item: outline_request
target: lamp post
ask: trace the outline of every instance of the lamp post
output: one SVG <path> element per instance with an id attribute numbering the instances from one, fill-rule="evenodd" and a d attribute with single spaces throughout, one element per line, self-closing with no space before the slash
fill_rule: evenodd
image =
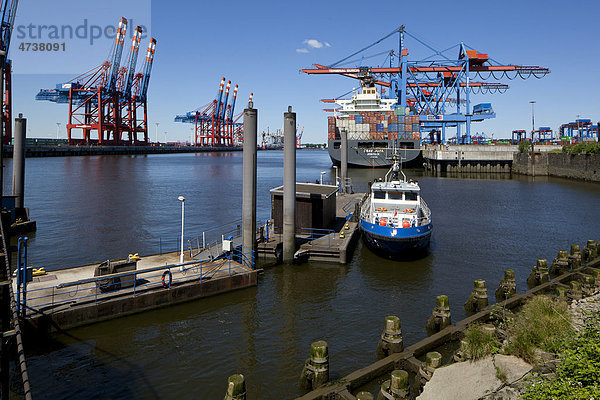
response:
<path id="1" fill-rule="evenodd" d="M 185 199 L 183 196 L 179 196 L 178 199 L 181 203 L 181 245 L 180 260 L 180 264 L 183 264 L 184 260 L 184 209 Z M 179 270 L 183 270 L 183 266 L 181 266 Z"/>
<path id="2" fill-rule="evenodd" d="M 576 119 L 577 125 L 577 133 L 580 138 L 582 137 L 580 125 L 580 117 L 579 113 L 576 117 L 578 118 Z"/>
<path id="3" fill-rule="evenodd" d="M 323 185 L 323 175 L 326 174 L 326 171 L 321 171 L 320 174 L 320 184 Z"/>
<path id="4" fill-rule="evenodd" d="M 531 143 L 531 151 L 532 155 L 534 151 L 534 134 L 535 130 L 534 107 L 534 103 L 535 105 L 536 101 L 530 101 L 530 102 L 532 106 L 532 124 Z"/>

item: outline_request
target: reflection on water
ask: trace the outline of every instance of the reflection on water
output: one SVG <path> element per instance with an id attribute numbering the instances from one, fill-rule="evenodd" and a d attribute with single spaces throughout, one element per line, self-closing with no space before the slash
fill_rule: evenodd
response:
<path id="1" fill-rule="evenodd" d="M 464 317 L 463 304 L 471 292 L 474 279 L 486 279 L 490 294 L 497 288 L 505 268 L 515 269 L 518 291 L 526 290 L 525 279 L 537 257 L 554 258 L 558 250 L 591 238 L 598 239 L 600 185 L 550 178 L 470 176 L 424 176 L 420 170 L 406 170 L 407 177 L 419 180 L 423 196 L 432 210 L 434 230 L 428 256 L 411 262 L 390 261 L 372 254 L 360 241 L 348 266 L 318 263 L 278 266 L 261 273 L 257 287 L 72 330 L 55 336 L 50 343 L 27 344 L 35 398 L 146 399 L 223 398 L 227 376 L 242 372 L 247 378 L 249 400 L 292 398 L 300 393 L 296 384 L 311 342 L 322 339 L 330 343 L 331 377 L 339 377 L 376 360 L 375 352 L 386 314 L 400 316 L 405 343 L 409 345 L 425 337 L 425 323 L 434 306 L 436 295 L 448 294 L 454 322 Z M 124 256 L 132 252 L 147 254 L 157 250 L 157 237 L 177 236 L 180 220 L 179 194 L 186 196 L 186 231 L 196 234 L 211 226 L 239 218 L 241 205 L 241 153 L 51 158 L 28 159 L 26 201 L 39 228 L 30 248 L 32 263 L 53 268 Z M 282 184 L 282 152 L 272 151 L 258 153 L 258 219 L 266 219 L 270 213 L 269 189 Z M 298 181 L 318 180 L 320 171 L 329 171 L 324 180 L 334 181 L 335 172 L 325 151 L 298 151 Z M 355 190 L 387 172 L 379 169 L 350 169 Z M 9 162 L 4 175 L 8 186 L 11 167 Z"/>

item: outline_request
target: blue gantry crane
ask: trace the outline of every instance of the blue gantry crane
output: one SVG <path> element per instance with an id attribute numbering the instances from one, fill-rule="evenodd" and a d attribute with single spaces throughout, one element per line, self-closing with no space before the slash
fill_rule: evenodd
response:
<path id="1" fill-rule="evenodd" d="M 503 93 L 508 89 L 508 85 L 499 81 L 503 79 L 525 78 L 532 77 L 541 78 L 550 72 L 548 68 L 538 66 L 508 65 L 497 62 L 484 53 L 480 53 L 462 42 L 442 50 L 437 50 L 416 36 L 408 32 L 403 24 L 384 37 L 338 61 L 328 65 L 314 64 L 315 68 L 301 69 L 308 74 L 336 74 L 360 80 L 363 87 L 372 87 L 378 85 L 389 89 L 390 96 L 397 99 L 397 106 L 419 116 L 419 120 L 422 131 L 441 128 L 444 142 L 446 127 L 457 127 L 457 137 L 461 138 L 461 127 L 465 125 L 467 141 L 471 136 L 471 122 L 494 118 L 495 114 L 490 104 L 471 106 L 471 94 Z M 362 57 L 357 60 L 352 58 L 363 53 L 398 33 L 398 49 L 383 52 L 386 56 L 382 67 L 347 65 L 358 61 L 362 63 L 367 57 Z M 409 60 L 409 53 L 405 43 L 406 35 L 425 48 L 427 56 L 417 60 Z M 481 83 L 474 81 L 473 77 L 481 79 Z"/>

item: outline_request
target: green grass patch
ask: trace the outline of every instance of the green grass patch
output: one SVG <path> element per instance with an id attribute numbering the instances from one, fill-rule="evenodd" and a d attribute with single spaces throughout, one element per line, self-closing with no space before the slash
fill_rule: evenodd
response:
<path id="1" fill-rule="evenodd" d="M 508 343 L 504 350 L 508 354 L 512 354 L 520 357 L 530 363 L 535 363 L 537 349 L 552 353 L 560 353 L 568 341 L 573 337 L 574 333 L 570 321 L 568 306 L 566 302 L 543 295 L 534 297 L 525 304 L 520 312 L 516 314 L 508 327 L 507 335 Z"/>
<path id="2" fill-rule="evenodd" d="M 531 148 L 531 144 L 525 140 L 521 140 L 518 145 L 518 150 L 520 153 L 524 153 L 529 152 Z"/>
<path id="3" fill-rule="evenodd" d="M 580 143 L 571 145 L 567 145 L 563 146 L 562 152 L 574 155 L 575 154 L 600 154 L 600 143 L 596 142 L 590 142 L 586 143 Z"/>
<path id="4" fill-rule="evenodd" d="M 561 356 L 562 360 L 553 379 L 543 379 L 539 377 L 528 382 L 526 392 L 522 397 L 527 400 L 564 399 L 600 399 L 600 317 L 596 315 L 588 321 L 585 331 L 567 344 L 566 349 Z"/>
<path id="5" fill-rule="evenodd" d="M 472 325 L 467 328 L 465 332 L 465 337 L 461 345 L 461 350 L 466 359 L 478 360 L 499 352 L 500 348 L 500 344 L 494 334 L 484 330 L 481 325 Z"/>
<path id="6" fill-rule="evenodd" d="M 503 370 L 496 366 L 495 368 L 496 370 L 496 376 L 500 381 L 505 382 L 507 381 L 507 376 L 505 372 Z"/>

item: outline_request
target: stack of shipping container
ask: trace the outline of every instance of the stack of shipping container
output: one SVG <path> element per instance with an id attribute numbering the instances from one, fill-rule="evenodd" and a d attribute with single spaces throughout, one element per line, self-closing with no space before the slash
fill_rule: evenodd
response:
<path id="1" fill-rule="evenodd" d="M 346 114 L 336 117 L 328 117 L 328 140 L 340 140 L 340 130 L 345 129 L 348 133 L 348 140 L 387 140 L 389 139 L 420 140 L 420 124 L 418 115 L 404 115 L 404 108 L 397 108 L 392 111 L 367 111 L 357 112 L 353 114 Z"/>

